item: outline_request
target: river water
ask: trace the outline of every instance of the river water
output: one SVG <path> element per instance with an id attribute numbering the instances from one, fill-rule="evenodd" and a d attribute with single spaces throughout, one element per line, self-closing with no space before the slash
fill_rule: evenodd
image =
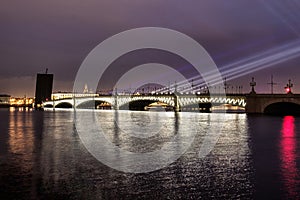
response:
<path id="1" fill-rule="evenodd" d="M 100 123 L 108 139 L 116 146 L 125 150 L 143 153 L 159 149 L 176 135 L 188 135 L 192 130 L 196 133 L 190 146 L 182 146 L 188 147 L 178 159 L 161 169 L 146 173 L 132 173 L 119 171 L 102 163 L 91 154 L 82 141 L 74 122 L 74 111 L 36 111 L 10 108 L 12 109 L 0 109 L 0 199 L 201 199 L 300 199 L 300 181 L 299 177 L 300 169 L 300 118 L 289 116 L 282 117 L 268 116 L 255 116 L 243 114 L 193 113 L 183 113 L 175 114 L 171 112 L 163 115 L 148 112 L 128 111 L 100 111 L 95 113 L 97 123 Z M 210 127 L 219 125 L 220 114 L 223 122 L 219 137 L 216 144 L 206 157 L 199 158 L 198 154 L 205 137 Z M 147 139 L 137 138 L 133 134 L 140 129 L 140 134 L 146 133 L 145 127 L 152 129 L 151 122 L 160 126 L 156 134 Z M 143 165 L 142 162 L 135 165 Z M 172 149 L 178 151 L 182 149 Z"/>

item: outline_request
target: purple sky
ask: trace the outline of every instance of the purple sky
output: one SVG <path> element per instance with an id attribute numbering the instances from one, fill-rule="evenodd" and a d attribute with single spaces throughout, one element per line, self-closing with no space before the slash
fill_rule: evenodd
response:
<path id="1" fill-rule="evenodd" d="M 49 68 L 49 72 L 54 74 L 54 91 L 71 91 L 77 71 L 83 60 L 92 49 L 105 39 L 115 34 L 129 29 L 148 26 L 170 28 L 184 33 L 198 41 L 206 49 L 220 69 L 224 66 L 288 43 L 292 44 L 298 40 L 300 35 L 300 3 L 296 1 L 267 1 L 259 0 L 245 1 L 229 0 L 225 1 L 211 0 L 207 1 L 191 0 L 180 1 L 170 0 L 153 0 L 149 1 L 137 0 L 124 0 L 120 1 L 112 0 L 47 0 L 43 1 L 33 0 L 22 1 L 12 0 L 3 0 L 0 7 L 0 22 L 1 26 L 0 37 L 0 93 L 6 93 L 16 96 L 33 96 L 35 87 L 35 77 L 36 73 L 45 71 L 45 68 Z M 256 78 L 258 92 L 269 92 L 271 87 L 267 85 L 272 73 L 277 84 L 274 92 L 282 92 L 284 86 L 289 78 L 294 82 L 294 91 L 300 94 L 300 56 L 256 72 L 247 74 L 228 83 L 232 85 L 244 85 L 244 91 L 250 90 L 249 83 L 252 76 Z M 135 57 L 132 52 L 127 59 L 123 60 L 122 65 L 126 64 L 129 69 L 135 60 L 140 60 L 136 63 L 149 62 L 154 57 L 151 52 L 145 52 L 145 58 L 141 59 L 141 53 L 137 52 Z M 121 65 L 119 61 L 115 61 L 115 70 Z M 161 54 L 154 58 L 167 58 Z M 167 60 L 162 61 L 173 64 Z"/>

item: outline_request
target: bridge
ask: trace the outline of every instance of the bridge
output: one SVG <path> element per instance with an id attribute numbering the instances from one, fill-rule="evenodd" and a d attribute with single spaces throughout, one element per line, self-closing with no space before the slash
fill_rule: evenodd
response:
<path id="1" fill-rule="evenodd" d="M 66 98 L 43 102 L 43 106 L 46 108 L 99 108 L 99 107 L 118 110 L 119 109 L 128 109 L 133 107 L 141 109 L 153 102 L 162 102 L 173 108 L 174 111 L 192 111 L 190 110 L 210 112 L 213 109 L 226 106 L 235 110 L 243 111 L 250 114 L 260 114 L 264 113 L 271 114 L 300 114 L 300 94 L 294 94 L 290 93 L 286 94 L 257 94 L 254 92 L 247 94 L 230 94 L 223 96 L 204 94 L 153 94 L 131 95 L 126 95 L 122 94 L 118 95 L 96 95 L 88 97 L 80 97 L 70 98 Z"/>
<path id="2" fill-rule="evenodd" d="M 176 111 L 193 110 L 197 109 L 198 110 L 204 110 L 208 111 L 213 106 L 228 105 L 240 108 L 245 110 L 246 104 L 246 100 L 245 96 L 240 94 L 223 96 L 216 95 L 202 94 L 176 94 L 153 94 L 131 95 L 96 95 L 88 97 L 80 97 L 70 98 L 59 99 L 51 101 L 47 101 L 43 103 L 43 107 L 48 108 L 96 108 L 100 105 L 104 106 L 104 105 L 116 110 L 121 109 L 133 107 L 129 106 L 135 103 L 137 107 L 143 108 L 151 103 L 156 102 L 161 102 L 166 104 L 171 107 Z"/>
<path id="3" fill-rule="evenodd" d="M 255 91 L 256 82 L 252 76 L 252 82 L 250 82 L 251 90 L 250 94 L 227 94 L 227 95 L 203 93 L 187 93 L 178 92 L 176 87 L 174 93 L 162 93 L 136 94 L 132 95 L 126 94 L 105 95 L 93 94 L 69 94 L 63 98 L 45 102 L 43 104 L 44 107 L 53 108 L 53 109 L 62 107 L 65 108 L 98 108 L 98 106 L 106 107 L 117 110 L 120 109 L 134 109 L 143 110 L 145 106 L 155 102 L 160 102 L 165 104 L 172 108 L 171 110 L 178 111 L 199 111 L 210 112 L 213 110 L 226 111 L 230 110 L 237 111 L 243 111 L 249 114 L 277 114 L 284 115 L 289 114 L 296 115 L 300 115 L 300 94 L 293 94 L 291 89 L 293 86 L 290 79 L 285 88 L 287 93 L 285 94 L 273 94 L 273 86 L 271 94 L 257 94 Z M 271 82 L 274 84 L 272 79 Z"/>

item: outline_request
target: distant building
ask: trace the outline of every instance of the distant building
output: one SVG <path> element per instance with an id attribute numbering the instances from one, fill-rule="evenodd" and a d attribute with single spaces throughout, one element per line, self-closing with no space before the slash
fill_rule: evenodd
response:
<path id="1" fill-rule="evenodd" d="M 24 98 L 12 97 L 10 99 L 10 106 L 17 107 L 32 107 L 34 100 L 33 98 L 23 97 Z"/>
<path id="2" fill-rule="evenodd" d="M 51 100 L 68 99 L 72 98 L 76 97 L 74 98 L 87 97 L 95 97 L 99 96 L 99 94 L 89 93 L 80 93 L 64 92 L 56 92 L 58 93 L 53 93 L 51 96 Z"/>
<path id="3" fill-rule="evenodd" d="M 9 107 L 10 105 L 10 95 L 4 94 L 0 94 L 0 107 Z"/>
<path id="4" fill-rule="evenodd" d="M 41 106 L 42 102 L 46 101 L 51 99 L 52 90 L 53 82 L 53 74 L 47 74 L 47 72 L 44 74 L 37 74 L 36 84 L 35 99 L 35 108 L 37 108 Z"/>

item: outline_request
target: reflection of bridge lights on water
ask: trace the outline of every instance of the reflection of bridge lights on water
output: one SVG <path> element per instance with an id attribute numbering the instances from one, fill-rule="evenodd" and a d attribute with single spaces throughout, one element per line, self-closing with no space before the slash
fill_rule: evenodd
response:
<path id="1" fill-rule="evenodd" d="M 299 198 L 299 195 L 297 191 L 297 184 L 299 183 L 298 178 L 299 180 L 298 173 L 296 163 L 296 145 L 295 124 L 295 118 L 292 116 L 285 116 L 283 120 L 282 133 L 280 147 L 281 145 L 281 162 L 282 174 L 284 182 L 284 186 L 288 192 L 288 197 L 292 197 L 294 198 L 298 196 Z"/>

